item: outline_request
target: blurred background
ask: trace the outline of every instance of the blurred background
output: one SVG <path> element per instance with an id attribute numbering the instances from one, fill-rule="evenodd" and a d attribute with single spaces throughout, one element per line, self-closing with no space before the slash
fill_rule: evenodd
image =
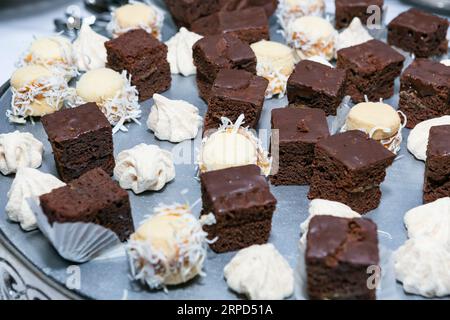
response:
<path id="1" fill-rule="evenodd" d="M 0 85 L 8 80 L 11 74 L 15 68 L 14 65 L 20 55 L 28 46 L 34 36 L 39 36 L 48 35 L 56 31 L 56 27 L 64 25 L 67 18 L 67 12 L 76 12 L 82 17 L 86 17 L 94 14 L 98 16 L 98 21 L 107 21 L 109 17 L 108 9 L 115 6 L 128 2 L 127 0 L 0 0 L 0 48 L 2 48 L 0 55 Z M 401 12 L 406 10 L 412 6 L 426 8 L 430 11 L 443 14 L 449 16 L 450 12 L 450 0 L 384 0 L 388 8 L 385 21 L 388 22 Z M 327 12 L 334 12 L 334 0 L 326 0 Z M 161 3 L 163 0 L 152 0 Z"/>

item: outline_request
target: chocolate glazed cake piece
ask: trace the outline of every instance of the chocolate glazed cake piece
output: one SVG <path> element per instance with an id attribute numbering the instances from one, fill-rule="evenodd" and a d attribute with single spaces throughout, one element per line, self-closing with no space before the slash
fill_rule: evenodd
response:
<path id="1" fill-rule="evenodd" d="M 107 52 L 107 67 L 120 72 L 125 69 L 131 77 L 131 82 L 137 89 L 139 93 L 139 101 L 147 100 L 152 97 L 154 93 L 160 93 L 165 91 L 170 87 L 171 81 L 170 65 L 167 60 L 167 46 L 150 34 L 141 29 L 126 32 L 117 38 L 106 42 L 105 45 Z"/>
<path id="2" fill-rule="evenodd" d="M 197 69 L 197 84 L 200 96 L 207 102 L 212 85 L 218 73 L 222 69 L 236 69 L 245 70 L 256 75 L 256 57 L 250 46 L 232 34 L 222 34 L 220 35 L 206 36 L 195 43 L 193 47 L 193 56 L 194 64 Z"/>
<path id="3" fill-rule="evenodd" d="M 432 56 L 445 54 L 448 50 L 448 41 L 446 37 L 449 24 L 448 20 L 414 8 L 412 8 L 407 11 L 402 13 L 391 21 L 388 26 L 388 43 L 399 48 L 409 52 L 414 53 L 416 57 L 422 57 L 424 58 Z"/>
<path id="4" fill-rule="evenodd" d="M 312 165 L 314 158 L 314 149 L 317 142 L 321 139 L 329 136 L 329 131 L 325 113 L 324 111 L 319 109 L 303 108 L 299 109 L 293 108 L 279 108 L 273 110 L 271 119 L 272 129 L 272 138 L 278 133 L 278 152 L 274 152 L 275 146 L 271 144 L 271 150 L 273 159 L 273 163 L 278 163 L 278 171 L 269 177 L 273 185 L 308 185 L 312 175 Z"/>
<path id="5" fill-rule="evenodd" d="M 115 232 L 121 241 L 126 241 L 134 230 L 128 193 L 124 190 L 115 182 L 101 168 L 96 168 L 84 174 L 63 187 L 53 190 L 49 193 L 40 196 L 40 204 L 51 225 L 55 222 L 61 223 L 70 222 L 81 222 L 98 224 Z"/>
<path id="6" fill-rule="evenodd" d="M 427 156 L 425 172 L 424 191 L 423 199 L 424 203 L 428 203 L 444 197 L 450 197 L 450 125 L 445 125 L 441 126 L 435 126 L 430 129 L 429 140 L 427 150 Z"/>
<path id="7" fill-rule="evenodd" d="M 164 0 L 167 7 L 171 14 L 174 21 L 178 27 L 183 27 L 189 28 L 192 23 L 202 17 L 207 16 L 214 13 L 219 11 L 222 6 L 221 0 Z"/>
<path id="8" fill-rule="evenodd" d="M 309 224 L 305 256 L 307 279 L 307 291 L 310 299 L 355 299 L 376 300 L 376 288 L 369 288 L 369 275 L 368 268 L 372 266 L 379 266 L 380 262 L 378 247 L 377 226 L 371 220 L 360 218 L 351 219 L 324 215 L 319 215 L 312 218 Z"/>
<path id="9" fill-rule="evenodd" d="M 391 165 L 395 158 L 395 154 L 386 149 L 378 142 L 369 138 L 364 132 L 353 130 L 331 136 L 320 140 L 316 145 L 313 166 L 313 175 L 310 182 L 309 200 L 317 198 L 341 202 L 350 206 L 353 210 L 363 214 L 378 207 L 381 197 L 380 185 L 384 180 L 387 168 Z"/>
<path id="10" fill-rule="evenodd" d="M 57 169 L 60 176 L 63 181 L 68 182 L 78 177 L 84 173 L 96 167 L 100 167 L 111 176 L 112 176 L 114 165 L 112 130 L 108 120 L 95 103 L 88 103 L 75 108 L 61 110 L 51 114 L 43 116 L 41 121 L 46 132 L 52 148 Z"/>
<path id="11" fill-rule="evenodd" d="M 269 23 L 264 8 L 260 7 L 255 7 L 242 10 L 230 11 L 222 11 L 203 18 L 199 19 L 192 24 L 191 30 L 202 35 L 214 35 L 224 33 L 230 33 L 235 35 L 243 41 L 250 44 L 262 40 L 269 40 Z"/>
<path id="12" fill-rule="evenodd" d="M 336 115 L 336 110 L 341 103 L 345 93 L 345 88 L 346 74 L 345 70 L 338 69 L 329 67 L 317 62 L 306 60 L 301 60 L 296 66 L 287 83 L 287 95 L 290 104 L 294 104 L 301 107 L 319 108 L 325 111 L 326 115 Z"/>
<path id="13" fill-rule="evenodd" d="M 217 241 L 209 245 L 213 251 L 220 253 L 237 250 L 256 244 L 263 244 L 267 242 L 271 231 L 272 216 L 275 210 L 277 201 L 270 191 L 269 186 L 259 167 L 255 165 L 245 165 L 247 166 L 236 167 L 204 173 L 200 175 L 203 207 L 201 215 L 206 215 L 210 213 L 214 214 L 217 222 L 209 226 L 203 226 L 210 240 L 217 237 Z"/>
<path id="14" fill-rule="evenodd" d="M 208 109 L 205 116 L 205 128 L 210 129 L 218 128 L 220 126 L 222 117 L 227 117 L 234 123 L 242 113 L 245 115 L 245 126 L 252 128 L 256 128 L 258 124 L 263 107 L 264 100 L 268 82 L 265 78 L 257 76 L 243 70 L 223 69 L 218 74 L 213 84 L 208 102 Z"/>
<path id="15" fill-rule="evenodd" d="M 394 81 L 400 75 L 405 57 L 399 53 L 388 45 L 378 40 L 371 40 L 362 44 L 342 49 L 337 52 L 337 68 L 343 69 L 347 71 L 346 94 L 351 96 L 354 102 L 361 102 L 365 101 L 365 94 L 369 101 L 376 101 L 380 99 L 386 99 L 394 95 Z"/>
<path id="16" fill-rule="evenodd" d="M 384 1 L 382 0 L 335 0 L 335 12 L 336 28 L 340 29 L 348 27 L 353 19 L 353 18 L 358 17 L 364 25 L 366 24 L 368 19 L 373 13 L 372 11 L 368 12 L 368 8 L 374 5 L 380 8 L 380 12 L 383 13 L 383 9 Z M 381 16 L 380 19 L 381 22 Z"/>
<path id="17" fill-rule="evenodd" d="M 269 17 L 276 11 L 278 4 L 278 0 L 220 0 L 221 4 L 221 10 L 232 11 L 241 10 L 254 7 L 263 7 L 266 13 L 267 17 Z"/>
<path id="18" fill-rule="evenodd" d="M 403 73 L 401 77 L 400 95 L 399 106 L 400 110 L 408 116 L 407 128 L 413 128 L 422 121 L 450 114 L 450 67 L 435 61 L 424 59 L 416 59 Z"/>

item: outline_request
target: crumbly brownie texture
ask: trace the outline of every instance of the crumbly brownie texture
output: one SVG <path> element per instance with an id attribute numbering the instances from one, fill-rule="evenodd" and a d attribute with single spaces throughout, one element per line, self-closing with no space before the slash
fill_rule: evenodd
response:
<path id="1" fill-rule="evenodd" d="M 387 168 L 391 165 L 395 158 L 395 154 L 386 149 L 378 142 L 370 138 L 364 133 L 358 130 L 352 130 L 322 139 L 316 144 L 313 166 L 313 175 L 311 179 L 308 198 L 313 199 L 317 198 L 341 202 L 349 206 L 356 212 L 363 214 L 378 207 L 381 196 L 380 185 L 384 180 Z"/>
<path id="2" fill-rule="evenodd" d="M 444 197 L 450 197 L 450 125 L 444 125 L 442 126 L 436 126 L 431 128 L 430 131 L 429 140 L 427 150 L 427 156 L 425 172 L 424 192 L 423 199 L 424 203 L 428 203 Z"/>
<path id="3" fill-rule="evenodd" d="M 336 10 L 335 12 L 336 28 L 339 29 L 345 28 L 349 26 L 353 19 L 353 18 L 358 17 L 364 25 L 367 23 L 367 19 L 374 13 L 372 12 L 368 13 L 367 10 L 369 6 L 374 5 L 378 6 L 381 10 L 381 14 L 383 9 L 384 1 L 382 0 L 335 0 L 335 6 Z"/>
<path id="4" fill-rule="evenodd" d="M 303 106 L 321 109 L 325 111 L 326 115 L 336 115 L 336 110 L 341 103 L 345 93 L 346 71 L 340 69 L 332 68 L 317 62 L 306 60 L 301 60 L 296 66 L 294 71 L 289 78 L 287 84 L 287 95 L 290 104 L 295 104 L 298 106 Z"/>
<path id="5" fill-rule="evenodd" d="M 376 289 L 369 289 L 367 282 L 370 275 L 367 271 L 370 266 L 379 265 L 380 261 L 378 248 L 377 225 L 370 220 L 362 218 L 351 219 L 324 215 L 319 215 L 312 218 L 309 224 L 305 257 L 307 277 L 307 291 L 310 299 L 357 299 L 372 300 L 376 299 Z"/>
<path id="6" fill-rule="evenodd" d="M 200 19 L 196 21 L 192 24 L 191 30 L 202 35 L 214 35 L 224 33 L 230 33 L 235 35 L 243 41 L 250 44 L 264 39 L 269 41 L 269 26 L 267 17 L 264 9 L 260 7 L 256 7 L 243 10 L 231 11 L 222 11 Z"/>
<path id="7" fill-rule="evenodd" d="M 278 0 L 220 0 L 221 4 L 222 10 L 231 11 L 241 10 L 254 7 L 263 7 L 266 13 L 267 17 L 269 17 L 276 11 L 278 4 Z"/>
<path id="8" fill-rule="evenodd" d="M 400 95 L 399 106 L 400 110 L 408 116 L 407 128 L 413 128 L 422 121 L 450 114 L 450 67 L 435 61 L 424 59 L 416 59 L 403 73 L 401 77 Z"/>
<path id="9" fill-rule="evenodd" d="M 131 83 L 136 86 L 139 93 L 139 101 L 147 100 L 152 97 L 154 93 L 160 93 L 165 91 L 170 87 L 171 81 L 170 65 L 167 60 L 167 46 L 148 33 L 141 29 L 129 31 L 115 39 L 106 42 L 105 46 L 107 50 L 107 67 L 117 71 L 127 70 L 131 77 Z"/>
<path id="10" fill-rule="evenodd" d="M 219 253 L 237 250 L 256 244 L 265 244 L 270 236 L 272 216 L 275 210 L 277 201 L 270 191 L 269 186 L 259 167 L 255 165 L 245 165 L 247 166 L 236 167 L 204 173 L 200 175 L 203 205 L 202 215 L 213 213 L 217 222 L 210 226 L 203 226 L 210 239 L 219 238 L 213 243 L 209 246 L 215 251 Z"/>
<path id="11" fill-rule="evenodd" d="M 208 109 L 205 117 L 208 121 L 208 128 L 212 123 L 218 127 L 221 123 L 221 117 L 226 117 L 234 123 L 242 113 L 245 115 L 245 126 L 252 128 L 256 128 L 258 124 L 263 107 L 265 92 L 269 83 L 265 78 L 254 75 L 246 71 L 242 70 L 223 69 L 218 74 L 211 90 L 208 102 Z"/>
<path id="12" fill-rule="evenodd" d="M 207 36 L 195 43 L 193 47 L 193 54 L 194 64 L 197 69 L 197 84 L 200 96 L 206 101 L 208 101 L 209 94 L 213 83 L 218 73 L 222 69 L 241 69 L 256 74 L 256 57 L 250 46 L 232 34 L 223 34 L 219 35 Z"/>
<path id="13" fill-rule="evenodd" d="M 441 55 L 447 53 L 448 47 L 448 41 L 446 37 L 449 24 L 448 20 L 414 8 L 402 13 L 390 22 L 388 26 L 388 43 L 409 52 L 414 53 L 416 57 L 422 57 L 424 58 L 437 55 Z"/>
<path id="14" fill-rule="evenodd" d="M 88 103 L 75 108 L 66 109 L 44 116 L 41 120 L 53 150 L 54 158 L 59 175 L 63 181 L 68 182 L 78 177 L 84 173 L 96 167 L 101 167 L 107 174 L 112 175 L 114 166 L 113 147 L 112 131 L 111 126 L 106 117 L 95 103 Z"/>
<path id="15" fill-rule="evenodd" d="M 223 0 L 164 0 L 168 9 L 170 12 L 174 21 L 179 28 L 183 26 L 189 28 L 192 23 L 200 18 L 217 12 L 221 9 Z"/>
<path id="16" fill-rule="evenodd" d="M 269 177 L 273 185 L 308 185 L 312 175 L 312 165 L 314 158 L 314 152 L 315 144 L 321 139 L 329 136 L 329 131 L 325 113 L 323 110 L 306 108 L 299 109 L 293 108 L 279 108 L 272 110 L 271 126 L 272 128 L 272 137 L 276 136 L 274 130 L 278 130 L 278 152 L 273 151 L 275 147 L 271 145 L 272 156 L 274 164 L 278 164 L 278 171 Z"/>
<path id="17" fill-rule="evenodd" d="M 399 53 L 388 45 L 378 40 L 371 40 L 362 44 L 342 49 L 337 52 L 337 67 L 347 71 L 346 94 L 351 96 L 355 102 L 361 102 L 366 101 L 364 97 L 366 94 L 369 101 L 378 101 L 380 98 L 385 99 L 390 98 L 394 93 L 394 80 L 400 75 L 405 57 Z"/>
<path id="18" fill-rule="evenodd" d="M 82 175 L 82 176 L 63 187 L 53 190 L 49 193 L 45 194 L 40 197 L 40 204 L 51 225 L 55 222 L 61 223 L 70 222 L 82 222 L 98 224 L 115 232 L 121 241 L 125 241 L 134 230 L 128 193 L 124 190 L 115 182 L 101 168 L 96 168 Z"/>

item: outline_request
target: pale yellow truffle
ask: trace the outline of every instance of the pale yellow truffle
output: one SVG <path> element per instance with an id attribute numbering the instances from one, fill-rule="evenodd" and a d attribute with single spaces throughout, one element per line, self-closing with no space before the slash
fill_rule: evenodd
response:
<path id="1" fill-rule="evenodd" d="M 115 16 L 117 23 L 120 27 L 124 29 L 129 28 L 138 28 L 143 25 L 152 27 L 157 18 L 157 14 L 152 7 L 142 3 L 135 3 L 133 4 L 128 4 L 118 8 L 115 12 Z"/>
<path id="2" fill-rule="evenodd" d="M 49 78 L 54 76 L 51 71 L 44 67 L 39 65 L 27 65 L 16 70 L 12 75 L 10 80 L 11 86 L 15 89 L 20 92 L 25 92 L 31 89 L 32 87 L 37 85 L 39 81 L 44 81 Z M 29 105 L 31 112 L 26 116 L 40 116 L 52 113 L 58 110 L 62 107 L 63 101 L 60 102 L 58 106 L 54 107 L 48 104 L 45 97 L 41 97 L 39 98 L 35 97 L 35 99 L 31 101 Z"/>
<path id="3" fill-rule="evenodd" d="M 289 47 L 280 43 L 272 41 L 261 40 L 261 41 L 252 44 L 251 47 L 255 54 L 256 55 L 258 64 L 269 65 L 275 70 L 282 72 L 284 75 L 289 76 L 294 68 L 295 60 L 293 50 Z"/>
<path id="4" fill-rule="evenodd" d="M 57 62 L 70 63 L 70 58 L 72 54 L 72 44 L 68 39 L 61 36 L 54 36 L 50 37 L 45 37 L 37 39 L 31 44 L 29 51 L 29 56 L 24 59 L 28 62 L 31 62 L 31 59 L 35 59 L 39 61 L 44 62 L 48 64 L 56 63 Z"/>
<path id="5" fill-rule="evenodd" d="M 77 95 L 87 102 L 95 102 L 101 105 L 105 100 L 114 98 L 121 90 L 124 86 L 125 82 L 121 74 L 111 69 L 105 68 L 99 68 L 87 72 L 83 75 L 81 77 L 77 83 L 76 90 Z"/>
<path id="6" fill-rule="evenodd" d="M 395 109 L 389 105 L 381 102 L 376 103 L 370 102 L 363 102 L 365 103 L 360 103 L 353 107 L 349 113 L 346 122 L 347 130 L 362 130 L 369 134 L 373 132 L 372 139 L 379 140 L 387 139 L 397 134 L 401 124 L 401 120 L 399 115 Z"/>

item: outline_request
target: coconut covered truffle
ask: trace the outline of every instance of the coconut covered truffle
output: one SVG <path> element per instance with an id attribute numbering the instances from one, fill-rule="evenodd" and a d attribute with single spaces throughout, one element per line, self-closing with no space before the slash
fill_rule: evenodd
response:
<path id="1" fill-rule="evenodd" d="M 270 82 L 266 90 L 265 98 L 270 98 L 277 94 L 279 98 L 285 97 L 287 81 L 294 68 L 295 62 L 294 51 L 289 47 L 277 42 L 263 40 L 250 45 L 255 54 L 257 59 L 257 75 L 265 78 Z"/>
<path id="2" fill-rule="evenodd" d="M 188 205 L 175 204 L 168 206 L 162 206 L 155 208 L 154 212 L 137 230 L 132 236 L 127 245 L 127 250 L 131 271 L 131 275 L 133 279 L 147 285 L 151 289 L 164 288 L 169 285 L 175 285 L 187 282 L 198 275 L 203 275 L 202 268 L 206 257 L 208 241 L 207 233 L 202 230 L 202 223 L 192 215 Z"/>
<path id="3" fill-rule="evenodd" d="M 74 107 L 90 102 L 95 102 L 100 108 L 107 118 L 110 123 L 114 126 L 113 133 L 117 132 L 118 130 L 127 131 L 124 123 L 132 121 L 139 123 L 137 119 L 141 116 L 140 106 L 138 102 L 138 93 L 135 87 L 131 85 L 130 80 L 124 70 L 121 74 L 111 69 L 105 68 L 100 68 L 89 71 L 82 75 L 76 85 L 76 95 L 72 100 L 70 104 Z"/>
<path id="4" fill-rule="evenodd" d="M 289 24 L 285 33 L 287 43 L 296 50 L 297 55 L 301 59 L 305 59 L 312 56 L 322 56 L 328 60 L 333 58 L 335 50 L 335 43 L 337 32 L 328 20 L 320 17 L 312 16 L 307 16 L 296 19 Z"/>
<path id="5" fill-rule="evenodd" d="M 164 17 L 162 12 L 154 6 L 139 2 L 135 2 L 133 3 L 127 4 L 116 9 L 112 14 L 111 22 L 108 24 L 107 28 L 114 37 L 117 37 L 122 34 L 134 29 L 142 29 L 159 39 L 161 38 L 161 30 Z"/>
<path id="6" fill-rule="evenodd" d="M 69 80 L 78 74 L 74 52 L 70 40 L 61 36 L 52 36 L 48 37 L 36 38 L 31 44 L 26 52 L 22 56 L 18 64 L 21 67 L 28 65 L 38 65 L 46 67 L 56 74 L 62 76 L 67 80 Z"/>
<path id="7" fill-rule="evenodd" d="M 286 29 L 290 22 L 291 22 L 298 18 L 305 16 L 323 16 L 325 9 L 325 4 L 323 0 L 279 0 L 277 12 L 277 17 L 279 22 L 283 29 Z"/>
<path id="8" fill-rule="evenodd" d="M 19 123 L 25 123 L 28 117 L 38 117 L 52 113 L 62 108 L 64 100 L 70 96 L 70 91 L 66 82 L 63 77 L 53 74 L 48 68 L 38 65 L 28 65 L 18 69 L 12 74 L 10 82 L 12 91 L 11 108 L 6 111 L 6 115 L 10 122 Z"/>

